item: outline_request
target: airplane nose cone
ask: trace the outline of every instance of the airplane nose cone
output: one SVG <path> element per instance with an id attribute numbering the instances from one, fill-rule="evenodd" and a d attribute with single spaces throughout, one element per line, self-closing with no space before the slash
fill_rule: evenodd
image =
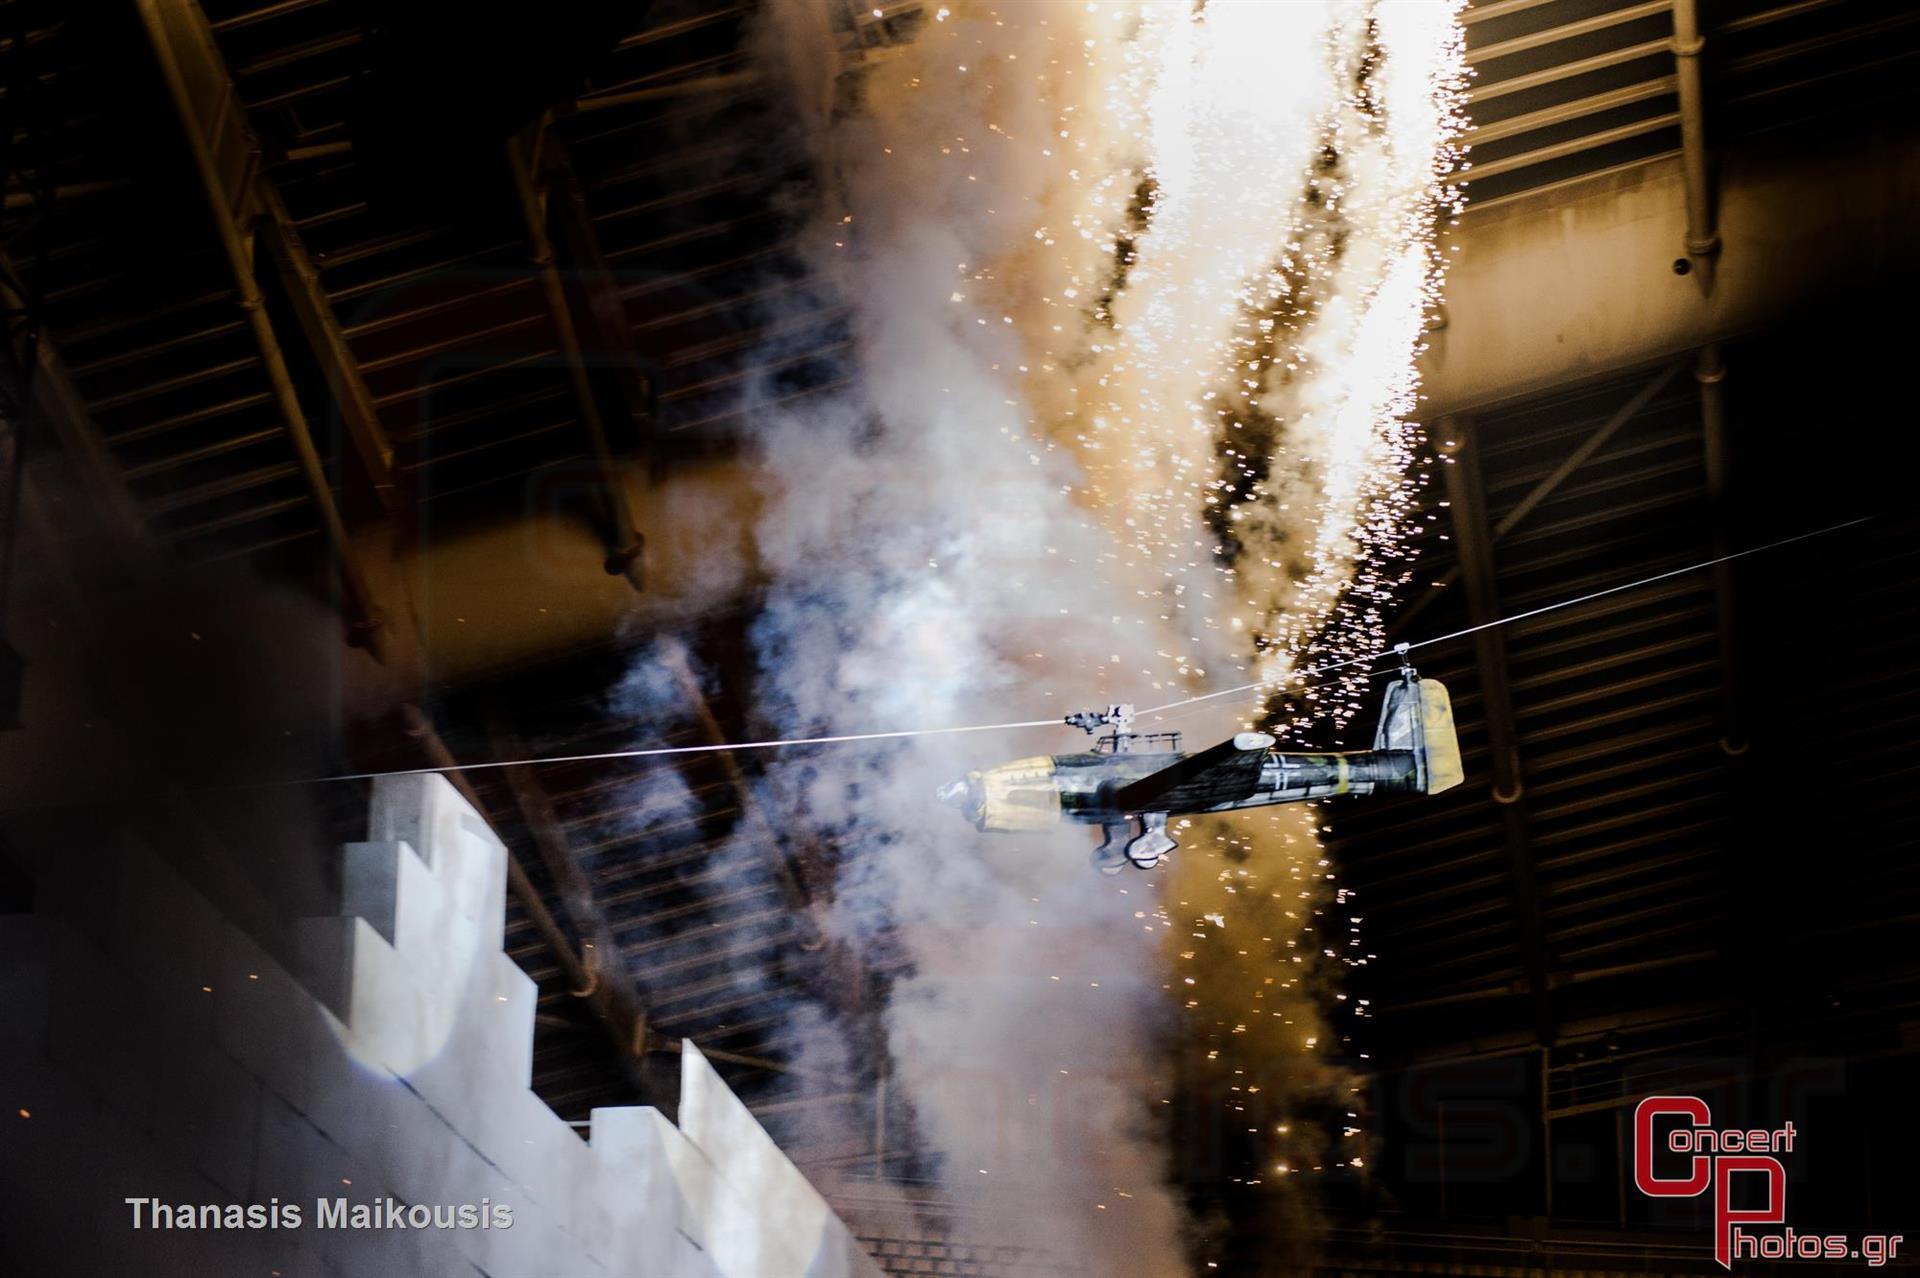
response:
<path id="1" fill-rule="evenodd" d="M 943 785 L 936 792 L 940 802 L 960 812 L 970 821 L 976 821 L 984 806 L 984 796 L 975 773 Z"/>

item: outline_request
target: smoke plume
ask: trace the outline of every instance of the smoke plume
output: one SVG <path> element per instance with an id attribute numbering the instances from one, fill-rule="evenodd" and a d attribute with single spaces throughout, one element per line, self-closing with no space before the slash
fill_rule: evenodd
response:
<path id="1" fill-rule="evenodd" d="M 951 725 L 1044 717 L 1107 701 L 1162 700 L 1254 678 L 1282 682 L 1308 644 L 1359 652 L 1379 638 L 1379 606 L 1401 576 L 1417 345 L 1440 278 L 1431 231 L 1447 210 L 1460 81 L 1459 0 L 927 5 L 916 22 L 836 32 L 815 0 L 769 0 L 761 58 L 786 86 L 817 177 L 804 239 L 813 284 L 849 305 L 857 365 L 849 390 L 799 411 L 767 400 L 753 440 L 769 500 L 757 537 L 769 591 L 755 634 L 766 726 L 786 733 Z M 776 782 L 843 857 L 832 924 L 857 945 L 884 931 L 905 953 L 886 1018 L 892 1074 L 947 1185 L 1095 1271 L 1167 1276 L 1188 1271 L 1165 1151 L 1171 1039 L 1180 1019 L 1240 1025 L 1228 1050 L 1287 1056 L 1300 1087 L 1337 1091 L 1314 981 L 1346 955 L 1310 812 L 1192 825 L 1170 873 L 1092 876 L 1083 833 L 1003 840 L 979 835 L 931 800 L 936 785 L 976 765 L 1069 746 L 1057 736 L 943 738 L 782 764 Z M 1246 698 L 1179 725 L 1226 730 L 1262 715 Z M 1352 689 L 1309 708 L 1350 714 Z"/>

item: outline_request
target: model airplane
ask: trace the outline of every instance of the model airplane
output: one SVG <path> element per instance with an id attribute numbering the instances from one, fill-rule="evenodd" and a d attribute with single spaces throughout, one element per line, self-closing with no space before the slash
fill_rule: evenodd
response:
<path id="1" fill-rule="evenodd" d="M 974 772 L 939 789 L 940 801 L 958 809 L 983 833 L 1016 833 L 1043 830 L 1064 820 L 1104 826 L 1105 839 L 1091 857 L 1100 872 L 1117 875 L 1128 863 L 1146 870 L 1178 846 L 1166 829 L 1169 816 L 1215 813 L 1351 794 L 1436 793 L 1461 784 L 1463 771 L 1447 690 L 1404 665 L 1386 695 L 1372 750 L 1331 753 L 1292 753 L 1276 750 L 1272 735 L 1246 731 L 1195 755 L 1182 752 L 1179 734 L 1132 732 L 1133 707 L 1125 704 L 1068 716 L 1063 722 L 1091 733 L 1110 725 L 1089 752 L 1024 758 Z"/>

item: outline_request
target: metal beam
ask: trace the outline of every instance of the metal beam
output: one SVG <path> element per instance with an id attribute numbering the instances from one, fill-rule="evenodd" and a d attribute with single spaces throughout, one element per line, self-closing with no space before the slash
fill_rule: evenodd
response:
<path id="1" fill-rule="evenodd" d="M 246 123 L 246 109 L 226 71 L 205 15 L 195 0 L 135 0 L 180 125 L 229 266 L 240 309 L 249 326 L 295 460 L 335 558 L 341 584 L 349 641 L 381 655 L 383 620 L 347 530 L 259 286 L 254 267 L 254 228 L 263 211 L 258 144 Z"/>
<path id="2" fill-rule="evenodd" d="M 1478 626 L 1474 638 L 1482 706 L 1489 742 L 1493 774 L 1491 796 L 1500 816 L 1509 863 L 1511 893 L 1531 1002 L 1536 1039 L 1543 1045 L 1552 1043 L 1555 1032 L 1539 897 L 1535 876 L 1532 832 L 1507 673 L 1504 629 L 1492 623 L 1500 614 L 1483 483 L 1471 425 L 1462 421 L 1449 421 L 1440 428 L 1451 435 L 1441 444 L 1454 528 L 1467 596 L 1470 625 Z"/>
<path id="3" fill-rule="evenodd" d="M 1675 362 L 1663 367 L 1638 391 L 1597 428 L 1549 474 L 1533 487 L 1500 521 L 1491 531 L 1491 541 L 1496 546 L 1528 514 L 1553 494 L 1561 484 L 1589 461 L 1623 427 L 1641 412 L 1678 374 L 1682 364 Z M 1428 591 L 1416 599 L 1395 618 L 1387 636 L 1390 641 L 1403 634 L 1407 626 L 1443 591 L 1459 580 L 1461 567 L 1457 564 L 1432 583 Z"/>
<path id="4" fill-rule="evenodd" d="M 390 514 L 401 502 L 395 483 L 392 447 L 378 416 L 374 401 L 292 217 L 274 185 L 262 176 L 255 180 L 264 217 L 258 223 L 288 302 L 326 383 L 331 401 L 341 416 L 363 481 L 382 514 Z"/>
<path id="5" fill-rule="evenodd" d="M 515 766 L 504 770 L 523 820 L 550 875 L 560 887 L 562 902 L 585 944 L 578 954 L 527 874 L 512 846 L 506 848 L 508 886 L 579 998 L 583 999 L 606 1031 L 626 1078 L 645 1099 L 658 1090 L 647 1064 L 650 1056 L 679 1053 L 684 1039 L 655 1034 L 625 970 L 604 915 L 591 902 L 591 888 L 566 842 L 548 797 L 527 768 Z M 423 710 L 413 702 L 402 705 L 404 731 L 482 819 L 488 819 L 488 808 Z M 697 1044 L 699 1051 L 710 1060 L 789 1074 L 811 1074 L 776 1059 Z M 497 719 L 489 724 L 496 757 L 520 757 L 517 738 Z"/>
<path id="6" fill-rule="evenodd" d="M 576 329 L 592 341 L 596 363 L 586 370 L 590 379 L 611 390 L 601 399 L 626 420 L 629 432 L 644 447 L 653 443 L 656 391 L 634 336 L 631 318 L 603 253 L 582 188 L 561 139 L 549 130 L 544 136 L 540 152 L 548 188 L 547 212 L 550 232 L 567 267 L 568 300 L 575 310 Z"/>
<path id="7" fill-rule="evenodd" d="M 1672 0 L 1674 32 L 1672 46 L 1675 58 L 1682 145 L 1682 166 L 1686 207 L 1685 252 L 1703 291 L 1711 289 L 1713 260 L 1720 250 L 1720 238 L 1715 227 L 1705 130 L 1705 94 L 1702 78 L 1702 57 L 1706 43 L 1700 29 L 1697 0 Z"/>
<path id="8" fill-rule="evenodd" d="M 1473 144 L 1477 146 L 1602 114 L 1619 108 L 1671 94 L 1677 88 L 1677 77 L 1664 76 L 1597 93 L 1474 127 L 1471 135 Z M 1476 166 L 1463 173 L 1460 179 L 1467 181 L 1487 175 L 1481 167 Z M 1532 163 L 1534 152 L 1527 152 L 1526 163 Z"/>
<path id="9" fill-rule="evenodd" d="M 117 464 L 86 403 L 52 344 L 43 337 L 32 351 L 35 367 L 31 382 L 31 406 L 50 429 L 86 500 L 86 514 L 97 522 L 119 569 L 137 576 L 152 567 L 157 557 L 155 544 Z M 0 306 L 10 307 L 20 303 L 9 288 L 0 283 Z"/>
<path id="10" fill-rule="evenodd" d="M 651 1035 L 649 1039 L 649 1050 L 658 1053 L 679 1054 L 684 1043 L 692 1042 L 698 1052 L 712 1062 L 728 1063 L 780 1074 L 814 1077 L 820 1076 L 817 1071 L 795 1067 L 791 1064 L 761 1055 L 735 1052 L 699 1043 L 694 1040 Z"/>
<path id="11" fill-rule="evenodd" d="M 1723 728 L 1719 746 L 1731 757 L 1745 754 L 1749 745 L 1741 692 L 1741 646 L 1738 641 L 1734 565 L 1726 559 L 1731 549 L 1727 521 L 1728 455 L 1724 395 L 1725 366 L 1718 345 L 1709 344 L 1698 353 L 1694 376 L 1699 385 L 1703 451 L 1712 541 L 1718 641 L 1721 673 Z"/>
<path id="12" fill-rule="evenodd" d="M 819 950 L 825 942 L 820 906 L 815 902 L 787 841 L 765 816 L 752 785 L 731 751 L 721 750 L 712 756 L 726 777 L 743 817 L 757 843 L 767 850 L 769 864 L 787 906 L 800 928 L 802 949 Z M 679 652 L 669 648 L 661 658 L 678 682 L 707 742 L 719 744 L 727 740 L 699 683 Z"/>
<path id="13" fill-rule="evenodd" d="M 582 944 L 583 964 L 591 968 L 593 996 L 603 1004 L 602 1020 L 614 1027 L 626 1027 L 623 1037 L 634 1054 L 644 1053 L 649 1047 L 649 1020 L 638 1000 L 633 980 L 609 922 L 595 897 L 592 884 L 570 844 L 549 797 L 531 768 L 521 764 L 512 764 L 500 770 L 531 839 L 560 896 L 561 904 Z M 488 713 L 488 734 L 495 759 L 526 758 L 524 745 L 496 708 Z"/>
<path id="14" fill-rule="evenodd" d="M 1687 0 L 1641 0 L 1641 2 L 1606 11 L 1596 15 L 1469 49 L 1466 54 L 1469 64 L 1475 66 L 1510 55 L 1609 30 L 1614 27 L 1661 14 L 1671 7 L 1677 10 Z"/>
<path id="15" fill-rule="evenodd" d="M 1628 122 L 1605 130 L 1582 134 L 1558 143 L 1531 148 L 1496 160 L 1476 163 L 1460 175 L 1459 182 L 1471 190 L 1471 183 L 1495 176 L 1589 151 L 1672 127 L 1681 121 L 1680 113 L 1674 112 Z"/>
<path id="16" fill-rule="evenodd" d="M 1465 94 L 1469 105 L 1574 79 L 1580 76 L 1655 56 L 1671 47 L 1665 39 L 1656 39 L 1570 61 L 1552 63 L 1540 70 L 1475 85 Z"/>
<path id="17" fill-rule="evenodd" d="M 691 77 L 625 90 L 611 90 L 584 96 L 573 106 L 576 111 L 587 112 L 667 99 L 705 95 L 720 95 L 742 96 L 765 85 L 765 78 L 759 71 L 743 71 Z"/>
<path id="18" fill-rule="evenodd" d="M 555 336 L 571 382 L 580 423 L 601 482 L 607 551 L 604 565 L 609 573 L 624 575 L 636 590 L 643 588 L 643 539 L 636 527 L 623 476 L 616 466 L 592 383 L 587 371 L 574 311 L 558 269 L 549 228 L 550 189 L 543 168 L 542 152 L 547 133 L 544 119 L 509 141 L 508 156 L 528 235 L 532 263 L 539 276 Z"/>
<path id="19" fill-rule="evenodd" d="M 575 953 L 571 943 L 530 880 L 514 848 L 506 847 L 507 887 L 521 903 L 533 925 L 568 980 L 575 995 L 583 999 L 606 1030 L 629 1082 L 645 1096 L 653 1090 L 644 1066 L 647 1028 L 644 1019 L 632 1019 L 614 996 L 619 983 L 602 979 L 598 960 L 588 960 Z M 461 771 L 459 763 L 436 730 L 430 717 L 418 706 L 408 702 L 401 707 L 404 731 L 415 741 L 431 765 L 443 774 L 483 820 L 488 808 Z"/>
<path id="20" fill-rule="evenodd" d="M 1458 20 L 1468 28 L 1478 23 L 1509 16 L 1515 13 L 1544 6 L 1557 0 L 1484 0 L 1465 9 Z"/>

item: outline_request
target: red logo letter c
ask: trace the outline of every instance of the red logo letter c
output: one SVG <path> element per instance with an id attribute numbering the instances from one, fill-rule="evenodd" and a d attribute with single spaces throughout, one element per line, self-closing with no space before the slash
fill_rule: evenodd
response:
<path id="1" fill-rule="evenodd" d="M 1695 1155 L 1691 1161 L 1691 1175 L 1684 1179 L 1656 1177 L 1653 1168 L 1654 1140 L 1653 1121 L 1656 1116 L 1670 1114 L 1687 1116 L 1695 1127 L 1708 1125 L 1711 1113 L 1705 1102 L 1695 1097 L 1657 1096 L 1643 1099 L 1636 1108 L 1634 1122 L 1634 1173 L 1636 1185 L 1642 1193 L 1652 1196 L 1693 1197 L 1703 1193 L 1712 1181 L 1711 1159 Z"/>

